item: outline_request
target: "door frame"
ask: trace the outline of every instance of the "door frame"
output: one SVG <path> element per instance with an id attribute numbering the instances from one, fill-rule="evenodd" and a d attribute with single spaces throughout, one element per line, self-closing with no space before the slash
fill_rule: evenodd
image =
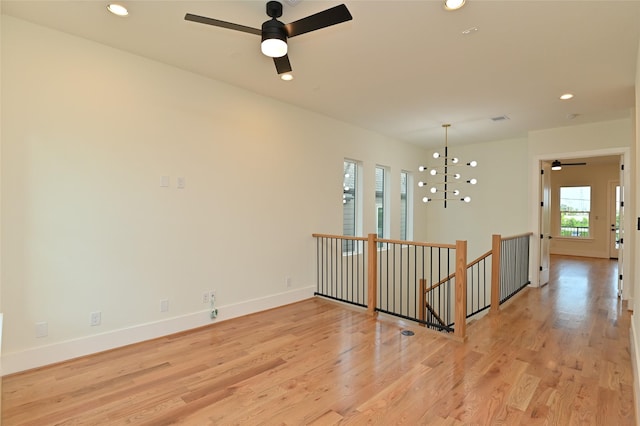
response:
<path id="1" fill-rule="evenodd" d="M 608 187 L 607 192 L 608 210 L 607 219 L 610 226 L 615 226 L 616 214 L 618 207 L 616 201 L 616 188 L 621 185 L 619 180 L 608 180 Z M 619 248 L 614 248 L 617 244 L 616 238 L 616 233 L 610 229 L 609 236 L 609 259 L 619 259 Z M 613 253 L 616 256 L 612 256 Z M 619 199 L 622 201 L 622 198 Z M 624 215 L 623 218 L 624 221 Z"/>
<path id="2" fill-rule="evenodd" d="M 631 200 L 630 185 L 625 183 L 631 182 L 630 172 L 632 160 L 630 148 L 624 147 L 622 148 L 610 148 L 597 150 L 542 154 L 530 157 L 529 174 L 529 225 L 534 234 L 539 236 L 541 232 L 540 225 L 540 214 L 541 190 L 540 175 L 541 165 L 543 161 L 561 160 L 579 157 L 595 157 L 615 155 L 621 155 L 623 163 L 627 165 L 622 173 L 624 177 L 622 184 L 622 200 Z M 533 238 L 532 241 L 529 274 L 532 286 L 540 287 L 540 243 L 539 238 Z M 629 248 L 623 258 L 622 270 L 618 272 L 624 275 L 624 281 L 629 284 L 633 283 L 633 273 L 630 262 Z M 630 214 L 625 214 L 623 221 L 623 229 L 633 229 Z M 632 285 L 624 285 L 621 297 L 625 300 L 629 300 Z M 625 242 L 620 249 L 625 247 L 631 248 L 630 242 Z"/>

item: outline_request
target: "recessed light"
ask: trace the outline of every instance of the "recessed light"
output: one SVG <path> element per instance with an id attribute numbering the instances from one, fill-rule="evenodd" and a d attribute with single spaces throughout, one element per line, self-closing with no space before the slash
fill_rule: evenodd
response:
<path id="1" fill-rule="evenodd" d="M 107 9 L 112 13 L 118 16 L 127 16 L 128 14 L 128 10 L 123 6 L 119 4 L 112 3 L 107 6 Z"/>
<path id="2" fill-rule="evenodd" d="M 568 100 L 573 98 L 574 96 L 573 94 L 569 93 L 564 93 L 566 94 L 562 94 L 560 97 L 561 100 Z"/>
<path id="3" fill-rule="evenodd" d="M 464 6 L 466 0 L 444 0 L 444 9 L 450 11 L 459 9 L 463 6 Z"/>
<path id="4" fill-rule="evenodd" d="M 285 73 L 281 75 L 280 78 L 285 81 L 290 81 L 294 78 L 292 74 L 288 73 Z"/>

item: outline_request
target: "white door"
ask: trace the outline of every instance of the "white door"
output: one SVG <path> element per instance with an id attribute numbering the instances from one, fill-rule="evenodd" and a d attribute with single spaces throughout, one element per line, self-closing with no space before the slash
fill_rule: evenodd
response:
<path id="1" fill-rule="evenodd" d="M 620 227 L 620 218 L 619 214 L 620 206 L 620 186 L 618 181 L 613 181 L 609 183 L 609 213 L 610 233 L 609 254 L 611 259 L 618 259 L 619 255 Z"/>
<path id="2" fill-rule="evenodd" d="M 620 187 L 619 192 L 620 196 L 619 209 L 619 234 L 618 257 L 618 271 L 619 275 L 618 284 L 618 296 L 622 298 L 623 290 L 623 266 L 624 244 L 624 212 L 624 205 L 625 201 L 624 196 L 624 172 L 623 155 L 620 158 Z"/>
<path id="3" fill-rule="evenodd" d="M 549 281 L 550 247 L 551 231 L 551 217 L 550 213 L 551 195 L 551 168 L 549 162 L 541 162 L 541 191 L 540 198 L 541 202 L 540 223 L 540 263 L 539 286 L 546 285 Z"/>

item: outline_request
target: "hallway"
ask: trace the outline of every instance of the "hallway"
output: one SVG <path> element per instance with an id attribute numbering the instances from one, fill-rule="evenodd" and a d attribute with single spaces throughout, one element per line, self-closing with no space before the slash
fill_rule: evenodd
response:
<path id="1" fill-rule="evenodd" d="M 482 425 L 496 424 L 597 425 L 635 425 L 629 342 L 630 315 L 616 298 L 616 263 L 610 260 L 552 256 L 551 282 L 541 289 L 527 288 L 503 305 L 500 315 L 487 316 L 469 325 L 469 340 L 463 344 L 413 324 L 381 316 L 377 321 L 360 310 L 316 298 L 199 329 L 3 378 L 2 418 L 4 426 L 64 424 L 101 425 L 139 424 L 226 425 L 331 425 L 335 424 Z M 414 330 L 414 337 L 400 334 L 403 329 Z"/>

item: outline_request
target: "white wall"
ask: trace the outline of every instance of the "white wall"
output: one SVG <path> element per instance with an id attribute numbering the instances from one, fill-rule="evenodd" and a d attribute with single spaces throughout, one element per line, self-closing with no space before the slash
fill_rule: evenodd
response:
<path id="1" fill-rule="evenodd" d="M 609 202 L 616 202 L 609 198 L 611 182 L 619 181 L 619 167 L 618 163 L 606 164 L 588 164 L 584 166 L 566 166 L 558 171 L 552 171 L 551 178 L 551 230 L 553 238 L 550 245 L 550 254 L 558 254 L 606 258 L 610 258 L 610 249 L 609 244 L 611 231 L 609 218 L 611 206 Z M 560 199 L 560 190 L 561 186 L 591 186 L 590 238 L 568 238 L 560 236 L 560 217 L 559 213 Z"/>
<path id="2" fill-rule="evenodd" d="M 342 167 L 345 156 L 364 162 L 364 232 L 375 232 L 374 169 L 377 163 L 391 168 L 392 214 L 399 212 L 399 171 L 416 169 L 424 150 L 236 88 L 95 43 L 3 16 L 2 27 L 2 309 L 5 314 L 4 374 L 208 323 L 208 306 L 202 303 L 202 292 L 215 289 L 222 319 L 308 297 L 315 287 L 313 232 L 342 233 Z M 425 239 L 426 212 L 416 207 L 415 239 Z M 102 311 L 102 325 L 90 328 L 88 320 L 91 311 Z M 48 322 L 48 337 L 35 338 L 36 322 Z M 169 299 L 169 312 L 160 313 L 160 299 Z M 170 176 L 170 188 L 160 188 L 161 176 Z M 185 178 L 186 188 L 177 189 L 177 177 Z M 392 237 L 398 238 L 399 225 L 393 225 Z M 285 277 L 291 277 L 292 288 L 286 288 Z"/>

